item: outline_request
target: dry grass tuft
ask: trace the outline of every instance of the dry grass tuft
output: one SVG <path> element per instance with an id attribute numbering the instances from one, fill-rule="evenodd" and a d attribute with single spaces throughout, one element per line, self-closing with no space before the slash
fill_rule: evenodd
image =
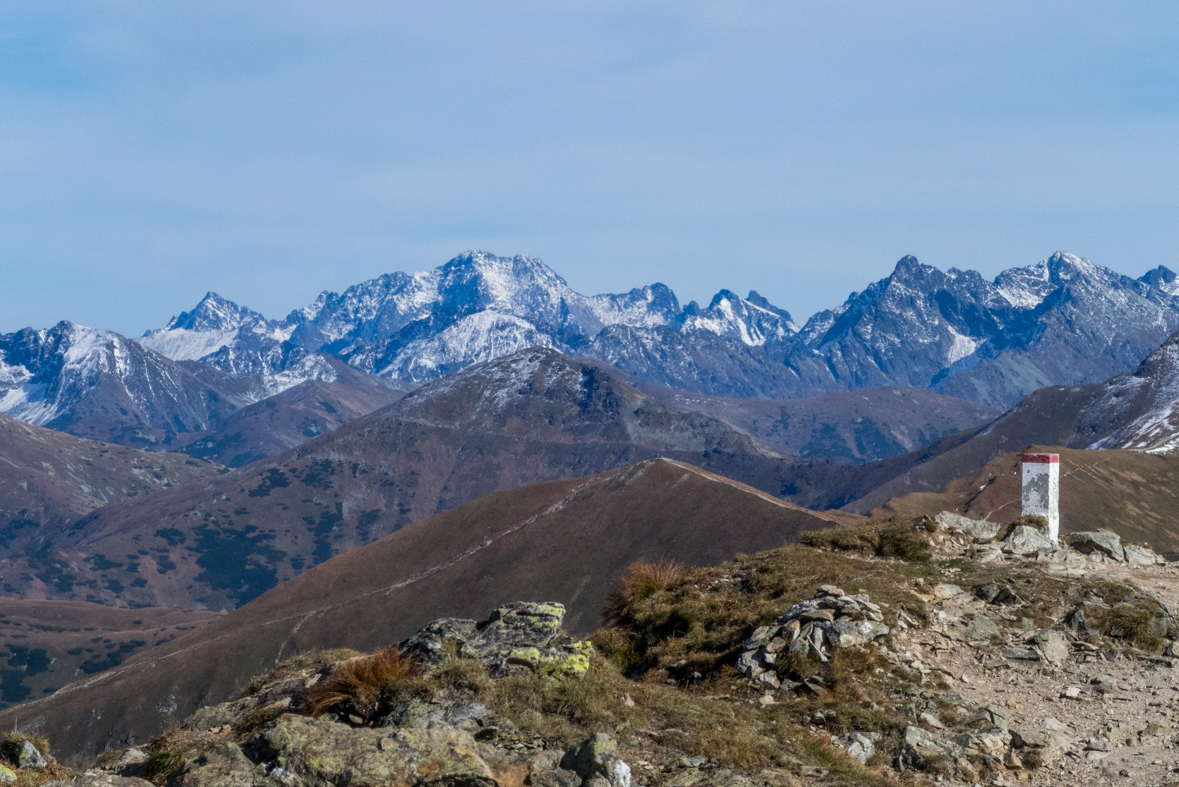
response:
<path id="1" fill-rule="evenodd" d="M 330 673 L 306 692 L 302 702 L 304 714 L 315 717 L 346 704 L 361 716 L 367 716 L 375 705 L 381 690 L 387 683 L 406 680 L 420 674 L 420 668 L 412 659 L 404 657 L 395 646 L 372 655 L 348 660 L 341 663 Z"/>
<path id="2" fill-rule="evenodd" d="M 143 765 L 143 774 L 145 778 L 157 784 L 162 784 L 174 773 L 181 768 L 193 748 L 191 744 L 180 731 L 173 730 L 152 741 L 148 748 L 148 756 Z"/>
<path id="3" fill-rule="evenodd" d="M 631 565 L 623 576 L 609 592 L 605 619 L 612 621 L 619 621 L 627 618 L 638 604 L 682 579 L 685 574 L 685 566 L 675 561 L 663 561 L 655 563 L 641 561 Z"/>
<path id="4" fill-rule="evenodd" d="M 1153 625 L 1154 615 L 1150 609 L 1124 601 L 1108 610 L 1101 610 L 1090 615 L 1089 625 L 1108 637 L 1128 642 L 1136 648 L 1146 652 L 1156 652 L 1163 643 L 1163 639 Z"/>

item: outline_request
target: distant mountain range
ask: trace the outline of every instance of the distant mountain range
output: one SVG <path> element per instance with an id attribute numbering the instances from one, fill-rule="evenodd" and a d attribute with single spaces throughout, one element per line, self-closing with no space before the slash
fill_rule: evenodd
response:
<path id="1" fill-rule="evenodd" d="M 1008 407 L 1043 385 L 1092 383 L 1131 368 L 1179 326 L 1179 284 L 1174 273 L 1162 266 L 1135 280 L 1063 251 L 1029 267 L 1008 269 L 991 282 L 972 271 L 940 271 L 905 256 L 892 273 L 833 310 L 817 313 L 802 327 L 754 291 L 746 299 L 722 289 L 704 309 L 694 302 L 682 307 L 672 290 L 659 283 L 623 294 L 582 296 L 540 260 L 524 256 L 505 258 L 469 251 L 429 272 L 389 274 L 348 288 L 343 294 L 324 293 L 311 305 L 275 322 L 210 293 L 196 307 L 140 339 L 141 344 L 175 360 L 196 360 L 233 374 L 279 375 L 314 352 L 334 356 L 365 372 L 413 386 L 526 347 L 540 345 L 605 361 L 642 383 L 726 397 L 786 399 L 870 387 L 903 386 L 927 388 L 992 406 Z"/>
<path id="2" fill-rule="evenodd" d="M 310 305 L 276 321 L 210 293 L 196 307 L 136 340 L 63 322 L 47 330 L 26 329 L 0 337 L 0 414 L 89 438 L 147 449 L 186 452 L 236 466 L 268 456 L 389 402 L 422 384 L 528 347 L 541 346 L 608 364 L 638 384 L 732 399 L 793 399 L 879 387 L 923 388 L 988 407 L 1007 408 L 1041 386 L 1090 384 L 1132 369 L 1179 326 L 1179 284 L 1174 273 L 1162 266 L 1135 280 L 1063 252 L 1026 268 L 1011 268 L 990 282 L 972 271 L 940 271 L 906 256 L 891 275 L 799 327 L 788 314 L 752 291 L 745 299 L 723 289 L 706 307 L 680 304 L 672 290 L 659 283 L 623 294 L 582 296 L 539 259 L 468 252 L 427 273 L 391 273 L 349 288 L 343 294 L 323 293 Z M 283 434 L 247 447 L 239 411 L 313 380 L 332 387 L 338 397 L 358 405 L 336 417 L 326 408 L 307 421 L 307 409 L 279 417 Z M 915 445 L 888 428 L 883 442 L 846 451 L 851 461 L 869 460 Z M 904 430 L 927 440 L 965 423 L 953 417 L 938 427 L 908 423 Z M 347 386 L 365 390 L 361 396 L 342 394 Z"/>

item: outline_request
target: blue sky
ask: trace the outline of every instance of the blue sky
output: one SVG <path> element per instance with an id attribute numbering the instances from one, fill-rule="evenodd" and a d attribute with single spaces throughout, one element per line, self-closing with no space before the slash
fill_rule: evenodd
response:
<path id="1" fill-rule="evenodd" d="M 1067 249 L 1135 277 L 1160 263 L 1179 270 L 1179 3 L 964 3 L 849 2 L 487 3 L 125 2 L 5 4 L 0 14 L 0 332 L 68 320 L 136 335 L 191 306 L 209 289 L 274 317 L 381 272 L 432 268 L 466 248 L 541 256 L 581 292 L 621 291 L 657 280 L 672 286 L 683 301 L 754 288 L 801 319 L 885 275 L 908 252 L 937 267 L 975 268 L 987 275 Z"/>

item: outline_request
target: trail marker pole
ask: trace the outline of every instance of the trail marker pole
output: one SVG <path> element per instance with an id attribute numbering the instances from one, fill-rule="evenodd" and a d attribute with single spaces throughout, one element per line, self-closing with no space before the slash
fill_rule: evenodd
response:
<path id="1" fill-rule="evenodd" d="M 1048 536 L 1054 544 L 1059 544 L 1059 454 L 1028 453 L 1022 455 L 1022 515 L 1043 515 L 1048 521 Z"/>

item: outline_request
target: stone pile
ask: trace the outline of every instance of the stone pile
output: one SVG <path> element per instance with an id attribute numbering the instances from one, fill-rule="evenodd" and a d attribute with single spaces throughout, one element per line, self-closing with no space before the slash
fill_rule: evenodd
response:
<path id="1" fill-rule="evenodd" d="M 880 607 L 872 603 L 866 594 L 850 596 L 831 584 L 818 587 L 814 597 L 793 606 L 774 625 L 759 627 L 744 644 L 744 653 L 737 659 L 736 670 L 769 689 L 778 689 L 785 682 L 777 670 L 778 661 L 789 654 L 828 662 L 835 648 L 861 645 L 887 636 L 891 631 L 884 623 Z M 800 684 L 790 684 L 791 689 Z"/>

